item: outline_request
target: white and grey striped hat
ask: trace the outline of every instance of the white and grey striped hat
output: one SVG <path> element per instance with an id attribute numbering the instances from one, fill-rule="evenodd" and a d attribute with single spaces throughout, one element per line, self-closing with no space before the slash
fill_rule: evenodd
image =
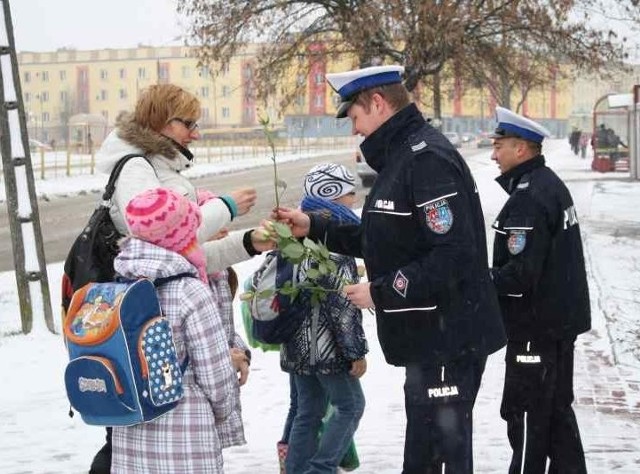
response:
<path id="1" fill-rule="evenodd" d="M 313 167 L 305 176 L 304 181 L 304 189 L 305 195 L 317 197 L 331 200 L 336 199 L 355 190 L 355 177 L 345 166 L 333 163 L 324 163 Z"/>

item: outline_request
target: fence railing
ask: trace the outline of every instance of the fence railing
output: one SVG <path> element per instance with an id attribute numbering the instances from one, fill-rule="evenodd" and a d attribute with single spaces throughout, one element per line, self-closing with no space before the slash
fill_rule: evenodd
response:
<path id="1" fill-rule="evenodd" d="M 96 153 L 78 153 L 76 148 L 46 150 L 45 149 L 31 150 L 31 158 L 34 178 L 42 180 L 83 175 L 91 175 L 96 173 Z M 228 141 L 204 140 L 192 143 L 190 149 L 194 154 L 196 163 L 219 163 L 261 158 L 270 159 L 271 151 L 264 139 L 256 140 Z M 295 154 L 303 155 L 334 148 L 338 151 L 351 148 L 355 150 L 358 142 L 358 138 L 351 136 L 319 137 L 280 139 L 276 141 L 276 157 L 281 156 Z"/>

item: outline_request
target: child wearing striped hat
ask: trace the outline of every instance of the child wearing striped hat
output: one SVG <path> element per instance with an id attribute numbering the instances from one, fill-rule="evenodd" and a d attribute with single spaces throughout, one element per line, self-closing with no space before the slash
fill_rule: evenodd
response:
<path id="1" fill-rule="evenodd" d="M 290 374 L 291 390 L 291 404 L 282 439 L 278 444 L 278 455 L 287 473 L 316 471 L 335 472 L 339 466 L 351 470 L 359 465 L 352 440 L 364 410 L 365 400 L 359 379 L 366 371 L 366 355 L 368 348 L 362 324 L 362 313 L 339 291 L 331 291 L 325 300 L 318 304 L 300 308 L 308 315 L 294 336 L 282 345 L 280 356 L 281 369 Z M 340 224 L 358 224 L 361 220 L 351 209 L 355 202 L 355 177 L 343 164 L 323 163 L 312 168 L 304 177 L 304 196 L 300 206 L 304 212 L 319 213 Z M 344 282 L 354 283 L 360 281 L 354 257 L 331 253 L 331 258 L 336 264 L 336 274 L 326 278 L 322 283 L 328 290 L 337 290 Z M 313 267 L 314 262 L 308 261 L 301 263 L 300 279 L 304 279 L 306 270 Z M 347 459 L 348 452 L 352 455 Z"/>

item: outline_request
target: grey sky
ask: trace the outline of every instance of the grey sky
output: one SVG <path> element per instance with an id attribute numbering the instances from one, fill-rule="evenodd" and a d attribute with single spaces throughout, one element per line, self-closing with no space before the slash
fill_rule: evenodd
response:
<path id="1" fill-rule="evenodd" d="M 17 51 L 51 51 L 61 47 L 74 47 L 78 49 L 88 49 L 132 47 L 139 43 L 155 45 L 176 44 L 172 40 L 183 33 L 184 29 L 175 10 L 175 0 L 10 0 Z"/>

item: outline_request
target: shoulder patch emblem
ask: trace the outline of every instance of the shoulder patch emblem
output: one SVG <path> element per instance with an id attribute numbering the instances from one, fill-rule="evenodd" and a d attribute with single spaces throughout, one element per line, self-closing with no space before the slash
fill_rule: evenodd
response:
<path id="1" fill-rule="evenodd" d="M 508 242 L 507 240 L 508 249 L 511 255 L 517 255 L 523 251 L 526 245 L 526 231 L 522 230 L 511 230 L 509 233 Z"/>
<path id="2" fill-rule="evenodd" d="M 393 289 L 399 294 L 406 299 L 406 297 L 409 281 L 404 275 L 401 271 L 398 271 L 395 276 L 393 283 Z"/>
<path id="3" fill-rule="evenodd" d="M 424 210 L 426 215 L 426 223 L 429 229 L 434 233 L 442 235 L 447 233 L 451 229 L 454 219 L 453 213 L 447 199 L 440 199 L 440 200 L 430 203 L 424 206 Z"/>

